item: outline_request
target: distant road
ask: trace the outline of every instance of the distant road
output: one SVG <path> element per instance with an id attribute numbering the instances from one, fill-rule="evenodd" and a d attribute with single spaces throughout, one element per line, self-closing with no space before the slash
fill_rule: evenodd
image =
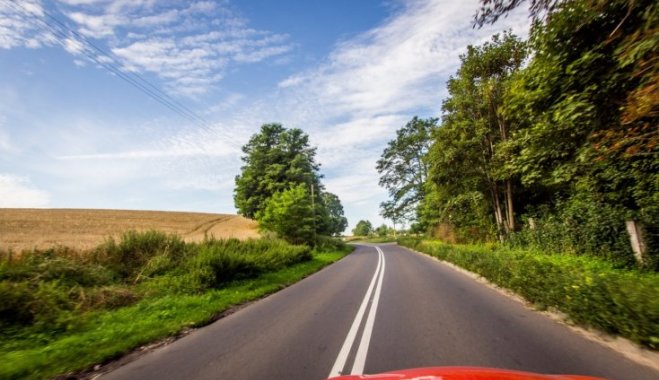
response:
<path id="1" fill-rule="evenodd" d="M 658 372 L 634 363 L 615 352 L 576 334 L 566 327 L 521 305 L 444 264 L 394 245 L 360 246 L 351 255 L 302 281 L 170 344 L 154 351 L 102 377 L 106 379 L 259 379 L 318 380 L 327 378 L 330 374 L 355 372 L 374 373 L 404 368 L 453 365 L 485 366 L 548 373 L 566 373 L 598 376 L 618 380 L 654 380 L 659 378 Z"/>

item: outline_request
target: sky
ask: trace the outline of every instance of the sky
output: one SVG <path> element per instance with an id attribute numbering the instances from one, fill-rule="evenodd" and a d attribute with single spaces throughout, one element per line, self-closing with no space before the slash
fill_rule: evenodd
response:
<path id="1" fill-rule="evenodd" d="M 237 213 L 233 203 L 234 182 L 242 164 L 240 147 L 266 122 L 304 130 L 316 148 L 326 190 L 339 195 L 349 222 L 348 232 L 362 218 L 380 226 L 379 204 L 387 199 L 387 191 L 379 186 L 376 163 L 387 143 L 412 117 L 440 117 L 448 79 L 459 67 L 459 58 L 469 44 L 478 45 L 490 39 L 491 35 L 508 29 L 525 38 L 529 23 L 526 9 L 518 9 L 494 25 L 475 30 L 470 22 L 478 6 L 478 0 L 277 0 L 193 0 L 0 0 L 0 207 L 137 209 Z"/>

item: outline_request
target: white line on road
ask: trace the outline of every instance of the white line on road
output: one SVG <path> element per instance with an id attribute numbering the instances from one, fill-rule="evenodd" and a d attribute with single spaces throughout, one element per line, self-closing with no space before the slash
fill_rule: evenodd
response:
<path id="1" fill-rule="evenodd" d="M 363 372 L 371 337 L 380 296 L 385 268 L 386 264 L 383 251 L 378 246 L 376 248 L 382 258 L 382 265 L 372 304 L 370 308 L 369 313 L 364 330 L 362 334 L 362 338 L 355 359 L 352 369 L 351 374 L 362 374 Z"/>
<path id="2" fill-rule="evenodd" d="M 340 351 L 328 377 L 333 377 L 340 376 L 345 365 L 349 354 L 364 316 L 365 311 L 377 280 L 378 285 L 376 291 L 375 297 L 368 316 L 367 325 L 361 339 L 360 344 L 355 362 L 353 366 L 353 370 L 351 374 L 355 374 L 355 369 L 363 370 L 373 325 L 374 319 L 381 288 L 385 262 L 384 254 L 380 248 L 376 247 L 378 254 L 378 263 L 374 274 L 366 293 Z M 360 357 L 361 351 L 361 364 L 357 365 Z M 368 330 L 368 338 L 365 339 L 366 331 Z M 370 320 L 370 330 L 368 328 Z"/>

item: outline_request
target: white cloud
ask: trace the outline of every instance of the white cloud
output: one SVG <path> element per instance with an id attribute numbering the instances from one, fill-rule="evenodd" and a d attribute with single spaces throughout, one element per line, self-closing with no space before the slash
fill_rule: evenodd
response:
<path id="1" fill-rule="evenodd" d="M 79 31 L 86 36 L 106 40 L 113 56 L 125 70 L 140 73 L 150 72 L 157 75 L 164 83 L 165 88 L 169 93 L 193 97 L 205 94 L 222 79 L 229 65 L 261 62 L 272 57 L 279 57 L 293 49 L 288 36 L 247 28 L 247 21 L 236 15 L 227 7 L 213 2 L 203 1 L 190 4 L 180 3 L 166 4 L 169 8 L 146 2 L 113 1 L 93 3 L 95 7 L 77 7 L 65 14 L 79 25 Z M 77 1 L 67 3 L 72 6 L 79 5 Z"/>
<path id="2" fill-rule="evenodd" d="M 39 23 L 38 19 L 44 15 L 44 10 L 39 0 L 25 0 L 20 2 L 4 1 L 0 2 L 0 48 L 9 49 L 19 47 L 38 48 L 42 46 L 52 44 L 53 38 L 49 31 L 44 30 L 44 26 Z"/>
<path id="3" fill-rule="evenodd" d="M 449 0 L 416 1 L 406 4 L 404 10 L 384 24 L 353 39 L 340 43 L 323 66 L 306 73 L 296 74 L 280 82 L 280 88 L 299 88 L 332 107 L 335 112 L 369 116 L 384 113 L 408 112 L 414 109 L 433 107 L 438 108 L 437 95 L 445 85 L 445 81 L 455 70 L 459 62 L 458 56 L 465 51 L 466 45 L 478 43 L 492 34 L 492 27 L 473 30 L 470 23 L 476 5 L 475 1 L 468 3 Z M 510 27 L 519 32 L 525 33 L 528 26 L 527 15 L 516 12 L 496 25 L 499 30 Z"/>
<path id="4" fill-rule="evenodd" d="M 49 203 L 49 197 L 48 193 L 33 186 L 27 178 L 8 174 L 0 174 L 0 207 L 13 207 L 17 208 L 36 207 L 46 207 Z"/>
<path id="5" fill-rule="evenodd" d="M 151 73 L 159 77 L 165 90 L 171 94 L 193 97 L 205 94 L 220 82 L 230 66 L 258 63 L 271 58 L 280 58 L 293 49 L 288 36 L 250 28 L 247 21 L 232 10 L 227 3 L 207 1 L 181 2 L 166 2 L 151 0 L 61 0 L 48 9 L 48 17 L 40 0 L 27 0 L 19 2 L 0 2 L 0 48 L 9 49 L 20 47 L 38 48 L 44 46 L 61 45 L 66 51 L 75 56 L 74 63 L 80 67 L 80 56 L 87 55 L 90 60 L 108 62 L 138 74 Z M 75 26 L 73 32 L 52 21 L 51 17 L 72 21 Z M 102 53 L 97 47 L 108 53 Z"/>

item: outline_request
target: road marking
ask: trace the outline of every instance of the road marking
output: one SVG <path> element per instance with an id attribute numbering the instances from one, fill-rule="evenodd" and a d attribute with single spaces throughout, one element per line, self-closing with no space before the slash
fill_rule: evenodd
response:
<path id="1" fill-rule="evenodd" d="M 336 360 L 328 377 L 334 377 L 342 375 L 342 371 L 345 366 L 349 353 L 353 345 L 360 325 L 364 317 L 364 314 L 377 280 L 378 285 L 376 291 L 375 298 L 371 307 L 366 324 L 351 374 L 355 374 L 355 369 L 363 370 L 371 335 L 381 288 L 385 262 L 384 254 L 380 248 L 376 247 L 378 254 L 378 263 L 375 272 L 361 304 Z"/>
<path id="2" fill-rule="evenodd" d="M 378 246 L 376 248 L 382 258 L 382 265 L 372 304 L 370 308 L 369 313 L 359 346 L 352 369 L 351 374 L 363 374 L 366 357 L 367 355 L 373 328 L 378 306 L 386 264 L 383 251 Z"/>

